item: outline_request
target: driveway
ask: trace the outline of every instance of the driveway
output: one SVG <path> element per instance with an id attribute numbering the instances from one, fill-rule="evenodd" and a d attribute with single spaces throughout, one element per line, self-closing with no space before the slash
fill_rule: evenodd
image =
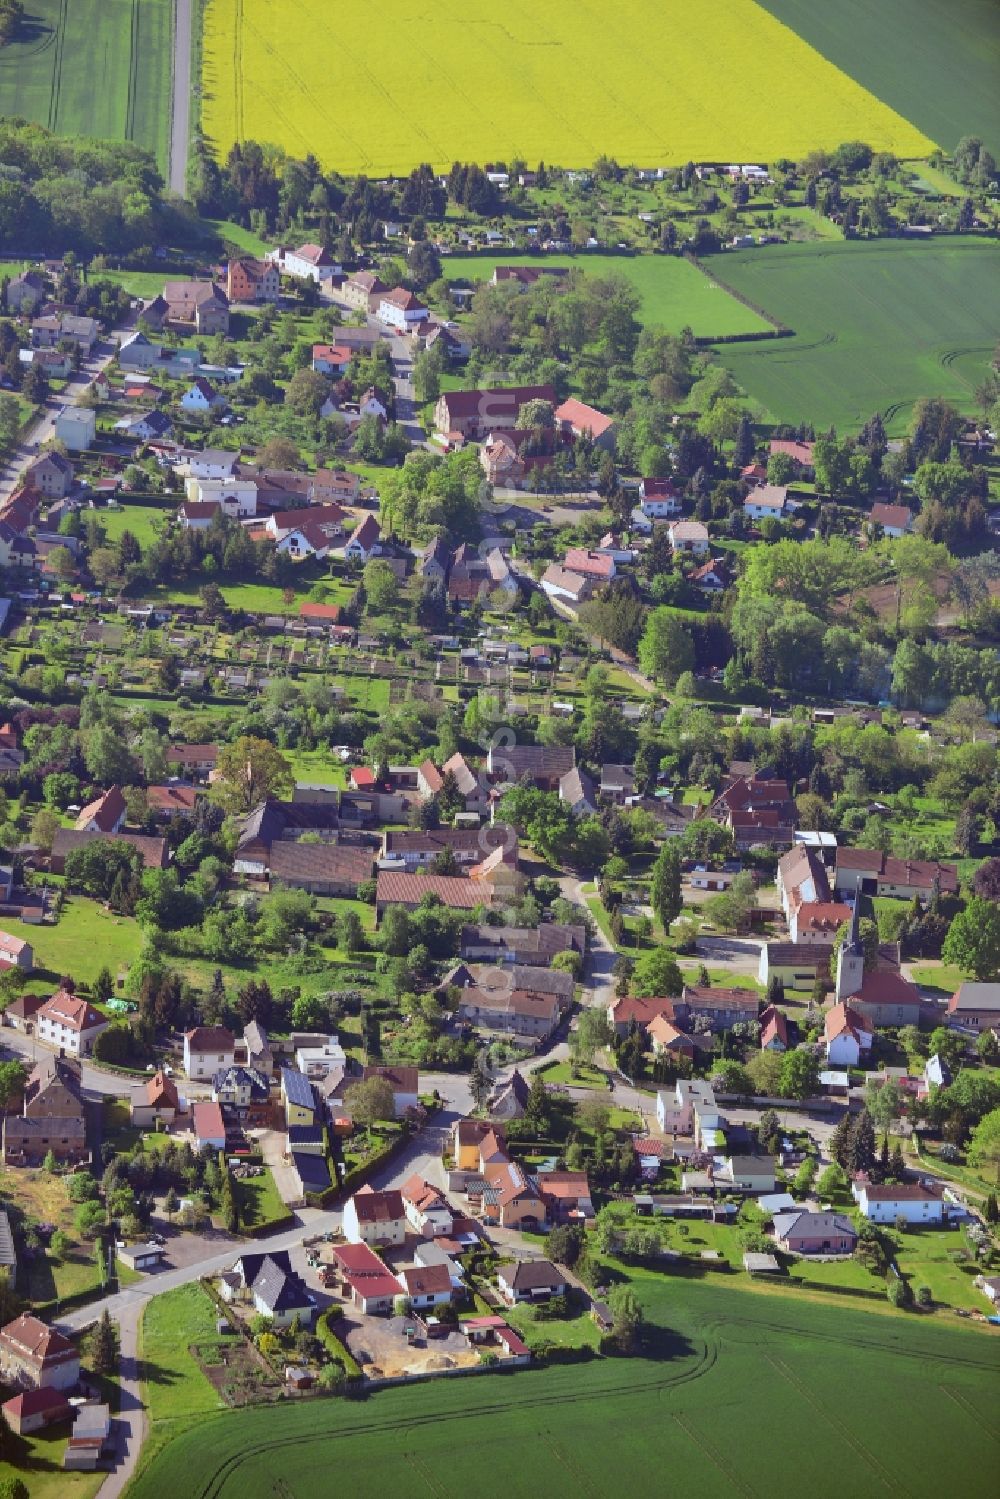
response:
<path id="1" fill-rule="evenodd" d="M 286 1136 L 281 1132 L 274 1130 L 264 1130 L 252 1133 L 261 1149 L 264 1162 L 271 1170 L 280 1197 L 286 1205 L 301 1204 L 303 1195 L 298 1175 L 293 1167 L 285 1158 L 285 1146 Z"/>

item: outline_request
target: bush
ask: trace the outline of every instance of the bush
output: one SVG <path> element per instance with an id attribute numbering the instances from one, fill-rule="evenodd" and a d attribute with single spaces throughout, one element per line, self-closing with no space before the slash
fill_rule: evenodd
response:
<path id="1" fill-rule="evenodd" d="M 928 1307 L 932 1305 L 932 1294 L 930 1289 L 927 1285 L 922 1285 L 917 1288 L 916 1295 L 916 1304 L 922 1307 Z"/>
<path id="2" fill-rule="evenodd" d="M 908 1282 L 897 1275 L 890 1279 L 887 1289 L 887 1297 L 891 1305 L 901 1309 L 905 1309 L 912 1305 L 913 1296 Z"/>

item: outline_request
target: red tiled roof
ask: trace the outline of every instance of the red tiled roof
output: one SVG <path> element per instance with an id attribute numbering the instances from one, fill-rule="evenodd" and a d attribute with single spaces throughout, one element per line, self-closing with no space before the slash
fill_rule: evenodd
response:
<path id="1" fill-rule="evenodd" d="M 377 883 L 377 903 L 382 904 L 418 904 L 424 895 L 430 893 L 438 896 L 445 906 L 455 909 L 471 909 L 478 905 L 490 903 L 490 887 L 480 881 L 456 876 L 422 875 L 383 870 L 379 872 Z"/>
<path id="2" fill-rule="evenodd" d="M 556 421 L 570 426 L 575 433 L 588 432 L 593 439 L 598 439 L 614 426 L 614 420 L 594 408 L 574 398 L 569 398 L 555 409 L 554 416 Z"/>
<path id="3" fill-rule="evenodd" d="M 92 1006 L 89 1002 L 60 989 L 38 1011 L 39 1019 L 44 1018 L 69 1030 L 77 1032 L 83 1032 L 105 1023 L 105 1017 Z"/>
<path id="4" fill-rule="evenodd" d="M 382 1223 L 400 1221 L 404 1216 L 402 1196 L 398 1189 L 376 1191 L 366 1187 L 359 1190 L 353 1198 L 359 1223 Z"/>

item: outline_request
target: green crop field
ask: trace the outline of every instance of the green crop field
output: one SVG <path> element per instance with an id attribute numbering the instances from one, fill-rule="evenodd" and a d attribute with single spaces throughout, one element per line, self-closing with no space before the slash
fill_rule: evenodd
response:
<path id="1" fill-rule="evenodd" d="M 800 245 L 728 254 L 711 262 L 714 274 L 795 331 L 794 338 L 720 347 L 719 356 L 750 395 L 777 421 L 854 430 L 878 409 L 893 433 L 904 431 L 913 401 L 937 394 L 971 410 L 975 383 L 983 377 L 1000 331 L 1000 300 L 996 295 L 1000 250 L 988 240 L 949 238 L 927 243 L 887 240 L 826 245 Z"/>
<path id="2" fill-rule="evenodd" d="M 131 140 L 153 153 L 164 170 L 169 149 L 173 7 L 171 0 L 29 0 L 24 20 L 14 40 L 0 52 L 0 109 L 4 114 L 22 116 L 63 134 Z"/>
<path id="3" fill-rule="evenodd" d="M 550 267 L 573 267 L 598 277 L 616 276 L 629 280 L 641 298 L 640 317 L 645 324 L 677 332 L 688 325 L 698 338 L 767 331 L 772 326 L 685 259 L 664 255 L 620 256 L 595 254 L 572 257 L 541 257 L 509 254 L 497 256 L 469 256 L 447 257 L 441 262 L 446 279 L 489 280 L 496 266 L 518 263 L 544 265 Z"/>
<path id="4" fill-rule="evenodd" d="M 194 1423 L 161 1447 L 154 1405 L 154 1454 L 130 1490 L 131 1499 L 156 1499 L 165 1491 L 192 1499 L 263 1499 L 277 1493 L 310 1499 L 328 1493 L 333 1472 L 340 1491 L 381 1499 L 384 1494 L 518 1496 L 693 1492 L 707 1499 L 804 1493 L 862 1499 L 881 1491 L 918 1499 L 959 1492 L 967 1499 L 993 1495 L 999 1426 L 996 1396 L 997 1345 L 984 1335 L 881 1309 L 870 1313 L 814 1303 L 805 1292 L 788 1299 L 726 1288 L 721 1275 L 708 1283 L 643 1275 L 636 1283 L 655 1326 L 649 1356 L 414 1386 L 380 1393 L 361 1403 L 330 1399 L 211 1416 L 206 1389 L 189 1414 Z"/>
<path id="5" fill-rule="evenodd" d="M 1000 8 L 992 0 L 852 0 L 762 0 L 761 5 L 828 59 L 917 126 L 949 152 L 964 135 L 980 135 L 995 156 L 1000 156 Z"/>

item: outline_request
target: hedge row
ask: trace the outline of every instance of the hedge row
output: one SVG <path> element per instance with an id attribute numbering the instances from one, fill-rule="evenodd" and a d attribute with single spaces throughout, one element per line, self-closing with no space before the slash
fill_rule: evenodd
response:
<path id="1" fill-rule="evenodd" d="M 348 1380 L 360 1380 L 362 1371 L 359 1365 L 346 1347 L 332 1330 L 330 1323 L 342 1317 L 343 1311 L 340 1306 L 333 1306 L 324 1311 L 316 1320 L 316 1334 L 321 1343 L 334 1360 L 342 1366 Z"/>

